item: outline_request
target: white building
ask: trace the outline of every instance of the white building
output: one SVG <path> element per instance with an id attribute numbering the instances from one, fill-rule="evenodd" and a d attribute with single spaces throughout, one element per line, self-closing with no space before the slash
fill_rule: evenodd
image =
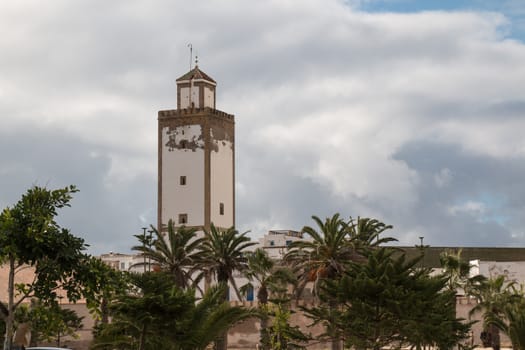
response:
<path id="1" fill-rule="evenodd" d="M 212 223 L 218 228 L 229 228 L 235 225 L 234 160 L 234 116 L 215 109 L 216 82 L 196 66 L 177 80 L 177 109 L 158 111 L 158 228 L 164 230 L 169 220 L 173 220 L 175 225 L 208 229 Z"/>
<path id="2" fill-rule="evenodd" d="M 145 267 L 144 262 L 145 261 L 143 256 L 139 254 L 126 254 L 110 252 L 109 253 L 100 255 L 99 258 L 108 265 L 116 270 L 124 271 L 137 272 L 143 272 Z"/>
<path id="3" fill-rule="evenodd" d="M 470 272 L 470 276 L 481 275 L 490 278 L 495 278 L 504 274 L 506 281 L 514 281 L 519 284 L 525 285 L 525 261 L 486 261 L 479 259 L 470 261 L 471 268 Z"/>
<path id="4" fill-rule="evenodd" d="M 271 230 L 265 235 L 259 239 L 259 243 L 255 248 L 263 248 L 268 254 L 270 258 L 277 260 L 281 260 L 287 252 L 289 245 L 293 242 L 303 240 L 303 233 L 297 231 L 289 230 Z"/>

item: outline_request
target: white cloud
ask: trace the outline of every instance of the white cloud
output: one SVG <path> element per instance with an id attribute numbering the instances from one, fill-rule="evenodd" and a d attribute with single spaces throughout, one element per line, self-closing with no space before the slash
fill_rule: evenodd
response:
<path id="1" fill-rule="evenodd" d="M 469 200 L 461 204 L 453 206 L 448 209 L 450 214 L 454 215 L 463 214 L 465 213 L 471 215 L 478 217 L 484 214 L 487 210 L 486 205 L 482 202 Z"/>
<path id="2" fill-rule="evenodd" d="M 43 7 L 30 1 L 0 3 L 0 77 L 0 130 L 56 129 L 90 148 L 107 162 L 97 174 L 109 196 L 132 198 L 149 206 L 139 207 L 130 225 L 141 225 L 145 213 L 155 213 L 154 205 L 136 196 L 128 186 L 141 179 L 156 180 L 156 111 L 176 107 L 174 80 L 188 69 L 188 42 L 192 42 L 203 69 L 218 81 L 218 108 L 236 115 L 237 192 L 238 226 L 257 232 L 272 228 L 301 228 L 311 214 L 340 211 L 358 215 L 374 215 L 409 233 L 407 239 L 417 233 L 425 236 L 442 234 L 434 221 L 421 222 L 425 210 L 442 209 L 435 217 L 453 214 L 459 221 L 456 230 L 484 208 L 473 202 L 458 207 L 456 197 L 477 198 L 475 193 L 467 193 L 455 183 L 464 177 L 476 178 L 472 192 L 480 191 L 494 180 L 475 170 L 465 176 L 455 164 L 440 164 L 429 153 L 417 168 L 410 159 L 395 157 L 407 145 L 425 141 L 451 147 L 484 164 L 506 160 L 517 167 L 523 162 L 525 145 L 520 131 L 525 129 L 525 98 L 523 94 L 525 44 L 504 37 L 511 20 L 499 13 L 438 11 L 407 14 L 369 14 L 335 0 L 283 1 L 206 1 L 190 4 L 162 0 L 149 2 L 56 1 Z M 10 169 L 25 169 L 32 158 L 7 163 L 5 154 L 3 163 Z M 516 185 L 501 175 L 501 193 Z M 434 195 L 436 203 L 424 202 L 429 191 L 442 191 Z M 105 238 L 97 232 L 91 232 L 94 242 Z M 276 179 L 258 173 L 276 171 Z M 517 214 L 523 203 L 515 203 L 512 212 Z M 31 184 L 19 183 L 20 193 Z M 81 182 L 83 178 L 71 178 L 70 183 Z M 426 187 L 428 174 L 433 189 Z"/>

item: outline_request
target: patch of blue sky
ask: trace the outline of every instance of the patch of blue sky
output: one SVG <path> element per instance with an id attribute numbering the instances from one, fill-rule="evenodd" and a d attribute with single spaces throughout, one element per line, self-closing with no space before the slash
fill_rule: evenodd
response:
<path id="1" fill-rule="evenodd" d="M 509 22 L 509 26 L 506 30 L 505 34 L 509 38 L 525 42 L 525 0 L 347 0 L 348 3 L 353 5 L 357 9 L 361 11 L 375 13 L 383 12 L 406 13 L 413 13 L 425 11 L 463 11 L 486 12 L 493 12 L 500 13 L 506 17 Z"/>
<path id="2" fill-rule="evenodd" d="M 489 210 L 485 216 L 480 218 L 482 222 L 495 222 L 501 225 L 504 225 L 508 222 L 509 218 L 508 216 L 503 214 L 503 212 L 505 209 L 505 198 L 501 195 L 497 195 L 489 192 L 485 192 L 480 195 L 479 200 L 484 203 Z"/>
<path id="3" fill-rule="evenodd" d="M 506 206 L 506 199 L 503 195 L 487 192 L 483 192 L 473 198 L 461 198 L 454 202 L 457 203 L 452 207 L 452 211 L 457 214 L 475 216 L 479 222 L 485 223 L 494 222 L 500 225 L 504 226 L 509 222 L 510 217 L 504 213 Z"/>

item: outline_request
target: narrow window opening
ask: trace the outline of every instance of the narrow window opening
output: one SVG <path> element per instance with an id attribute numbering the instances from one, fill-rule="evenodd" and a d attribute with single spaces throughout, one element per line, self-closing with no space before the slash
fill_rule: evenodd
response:
<path id="1" fill-rule="evenodd" d="M 180 176 L 180 185 L 184 186 L 185 184 L 186 186 L 186 176 Z"/>
<path id="2" fill-rule="evenodd" d="M 219 207 L 219 211 L 220 215 L 224 215 L 224 203 L 220 203 Z"/>
<path id="3" fill-rule="evenodd" d="M 178 223 L 181 224 L 187 224 L 188 220 L 187 214 L 179 214 Z"/>
<path id="4" fill-rule="evenodd" d="M 182 149 L 186 149 L 187 147 L 187 142 L 186 140 L 182 140 L 181 142 L 180 140 L 180 148 Z"/>

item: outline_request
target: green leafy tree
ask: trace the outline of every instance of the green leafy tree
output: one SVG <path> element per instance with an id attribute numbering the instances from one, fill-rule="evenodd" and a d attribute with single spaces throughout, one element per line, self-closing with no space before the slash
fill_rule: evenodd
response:
<path id="1" fill-rule="evenodd" d="M 108 306 L 120 291 L 125 290 L 129 283 L 129 274 L 114 269 L 98 258 L 90 258 L 88 263 L 82 266 L 82 270 L 79 271 L 80 275 L 84 277 L 84 294 L 86 297 L 86 304 L 91 314 L 96 322 L 95 327 L 101 324 L 107 324 L 109 321 L 109 313 Z"/>
<path id="2" fill-rule="evenodd" d="M 339 306 L 335 309 L 322 304 L 318 307 L 304 309 L 315 323 L 329 323 L 342 334 L 348 347 L 378 350 L 385 346 L 414 346 L 418 348 L 425 346 L 432 346 L 447 349 L 464 339 L 468 335 L 469 325 L 456 318 L 454 308 L 455 302 L 450 296 L 450 291 L 443 292 L 447 280 L 439 276 L 431 277 L 428 270 L 417 268 L 418 259 L 407 261 L 404 255 L 386 247 L 368 251 L 366 263 L 350 262 L 341 280 L 326 281 L 319 296 L 326 300 L 337 300 Z"/>
<path id="3" fill-rule="evenodd" d="M 271 297 L 282 299 L 283 295 L 287 295 L 288 285 L 296 283 L 296 277 L 288 267 L 278 266 L 275 261 L 270 258 L 264 249 L 258 248 L 252 253 L 247 253 L 247 268 L 244 275 L 248 279 L 248 283 L 240 288 L 241 293 L 246 294 L 251 290 L 254 291 L 254 283 L 258 286 L 257 299 L 259 303 L 259 307 L 261 311 L 260 338 L 261 345 L 263 349 L 268 349 L 269 345 L 267 334 L 268 320 L 267 306 Z M 288 301 L 288 299 L 276 301 L 279 303 Z"/>
<path id="4" fill-rule="evenodd" d="M 122 293 L 110 307 L 113 321 L 100 329 L 96 335 L 92 348 L 97 349 L 135 349 L 143 350 L 152 349 L 199 350 L 204 349 L 212 343 L 217 337 L 236 323 L 246 318 L 257 316 L 253 311 L 237 307 L 232 307 L 222 299 L 226 285 L 220 285 L 209 289 L 200 301 L 196 302 L 194 290 L 183 290 L 176 286 L 170 275 L 165 273 L 148 272 L 140 275 L 132 275 L 132 284 L 126 293 Z"/>
<path id="5" fill-rule="evenodd" d="M 167 228 L 167 236 L 161 233 L 152 226 L 152 229 L 156 237 L 150 246 L 149 242 L 141 242 L 146 244 L 135 246 L 131 249 L 141 252 L 148 260 L 147 264 L 153 265 L 156 270 L 167 272 L 172 276 L 177 286 L 184 289 L 189 288 L 196 288 L 203 275 L 199 264 L 202 259 L 202 255 L 201 246 L 204 240 L 203 238 L 197 238 L 196 229 L 183 226 L 176 229 L 173 220 L 169 220 Z M 139 239 L 145 238 L 138 234 Z"/>
<path id="6" fill-rule="evenodd" d="M 68 206 L 73 194 L 77 191 L 73 185 L 62 189 L 50 190 L 39 187 L 34 187 L 28 190 L 14 206 L 5 208 L 0 215 L 0 262 L 5 264 L 8 269 L 8 299 L 6 303 L 0 302 L 0 316 L 6 324 L 4 346 L 6 350 L 11 348 L 14 331 L 14 319 L 16 310 L 22 302 L 28 298 L 36 298 L 47 304 L 57 303 L 57 290 L 61 289 L 65 291 L 69 300 L 76 301 L 86 293 L 90 294 L 95 291 L 84 288 L 85 280 L 90 277 L 84 275 L 85 267 L 92 258 L 82 252 L 86 247 L 83 239 L 76 237 L 67 229 L 60 227 L 55 220 L 59 209 Z M 28 266 L 34 270 L 35 278 L 32 282 L 16 284 L 15 277 L 17 271 Z"/>
<path id="7" fill-rule="evenodd" d="M 63 336 L 77 337 L 76 332 L 82 328 L 82 323 L 83 317 L 79 317 L 74 310 L 63 308 L 59 305 L 54 303 L 50 305 L 45 305 L 36 300 L 32 300 L 30 305 L 24 305 L 17 310 L 17 321 L 21 323 L 25 323 L 29 325 L 31 332 L 30 346 L 37 346 L 40 341 L 55 342 L 57 347 L 60 347 Z"/>

